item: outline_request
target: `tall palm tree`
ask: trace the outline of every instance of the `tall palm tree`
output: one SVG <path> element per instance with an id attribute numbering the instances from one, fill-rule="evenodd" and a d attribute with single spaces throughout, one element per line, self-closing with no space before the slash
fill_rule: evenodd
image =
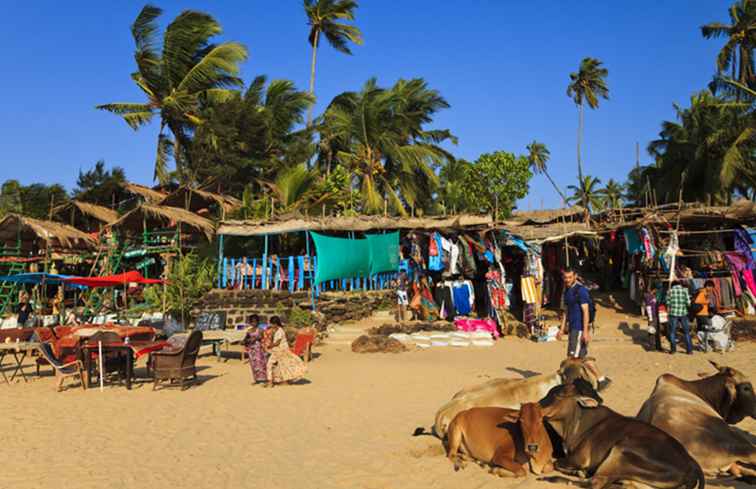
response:
<path id="1" fill-rule="evenodd" d="M 202 102 L 225 100 L 235 92 L 232 88 L 242 86 L 242 81 L 238 78 L 239 64 L 247 59 L 247 50 L 243 45 L 233 42 L 213 44 L 209 40 L 222 32 L 220 24 L 208 14 L 189 10 L 183 12 L 168 25 L 162 38 L 162 49 L 158 49 L 159 40 L 157 19 L 163 11 L 155 6 L 146 5 L 133 23 L 131 30 L 136 46 L 135 59 L 138 70 L 130 76 L 147 97 L 146 103 L 115 103 L 99 105 L 97 109 L 109 111 L 120 116 L 135 130 L 148 123 L 156 116 L 161 117 L 154 176 L 162 185 L 170 179 L 166 161 L 173 155 L 179 174 L 185 169 L 185 164 L 190 158 L 188 150 L 191 131 L 202 121 L 199 115 Z M 173 139 L 163 133 L 166 127 L 171 131 Z"/>
<path id="2" fill-rule="evenodd" d="M 568 86 L 567 91 L 567 96 L 571 97 L 578 107 L 579 117 L 579 122 L 577 140 L 577 150 L 578 178 L 582 182 L 583 176 L 581 157 L 581 144 L 583 135 L 584 119 L 584 104 L 587 103 L 588 107 L 592 109 L 597 109 L 599 105 L 599 98 L 608 99 L 609 91 L 605 78 L 608 76 L 608 70 L 601 65 L 603 64 L 600 60 L 590 57 L 586 57 L 581 61 L 578 72 L 570 73 L 571 82 Z"/>
<path id="3" fill-rule="evenodd" d="M 447 130 L 429 130 L 424 127 L 438 110 L 448 107 L 448 103 L 434 90 L 429 89 L 423 79 L 399 80 L 391 89 L 379 88 L 375 79 L 369 79 L 360 92 L 346 92 L 336 97 L 325 112 L 321 130 L 327 134 L 327 147 L 320 145 L 318 158 L 320 162 L 333 160 L 348 171 L 354 185 L 361 189 L 363 211 L 377 213 L 389 208 L 402 215 L 407 215 L 407 207 L 414 208 L 424 195 L 431 195 L 437 186 L 438 177 L 434 170 L 454 157 L 438 145 L 445 141 L 456 142 L 456 138 Z"/>
<path id="4" fill-rule="evenodd" d="M 534 173 L 545 175 L 561 198 L 564 204 L 567 205 L 567 198 L 556 184 L 548 172 L 547 163 L 550 158 L 550 152 L 545 144 L 539 142 L 535 140 L 526 147 L 528 154 L 528 160 Z"/>
<path id="5" fill-rule="evenodd" d="M 716 22 L 707 24 L 701 27 L 702 35 L 707 39 L 726 37 L 727 41 L 720 51 L 717 58 L 717 68 L 719 73 L 726 72 L 729 68 L 731 72 L 731 78 L 743 85 L 747 85 L 755 77 L 753 52 L 756 45 L 756 0 L 739 0 L 729 8 L 730 24 Z"/>
<path id="6" fill-rule="evenodd" d="M 574 193 L 568 200 L 572 203 L 580 205 L 588 212 L 599 209 L 604 205 L 601 198 L 602 194 L 598 187 L 602 183 L 600 179 L 587 175 L 585 175 L 582 179 L 578 181 L 578 185 L 571 185 L 566 187 Z"/>
<path id="7" fill-rule="evenodd" d="M 612 178 L 611 177 L 601 192 L 610 207 L 615 209 L 620 207 L 621 200 L 622 200 L 625 189 L 624 185 L 621 184 Z"/>
<path id="8" fill-rule="evenodd" d="M 309 93 L 314 96 L 317 50 L 319 46 L 321 35 L 324 35 L 329 44 L 336 50 L 345 54 L 352 54 L 348 43 L 362 44 L 362 33 L 358 27 L 346 23 L 343 21 L 355 21 L 354 11 L 359 7 L 356 0 L 304 0 L 304 7 L 310 28 L 308 39 L 312 47 L 311 74 L 309 89 Z M 310 126 L 312 122 L 313 106 L 308 110 L 307 125 Z"/>

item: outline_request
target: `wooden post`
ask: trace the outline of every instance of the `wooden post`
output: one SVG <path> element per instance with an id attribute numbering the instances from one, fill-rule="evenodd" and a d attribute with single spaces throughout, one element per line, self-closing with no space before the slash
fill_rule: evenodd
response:
<path id="1" fill-rule="evenodd" d="M 218 241 L 218 251 L 219 255 L 218 260 L 218 278 L 217 280 L 218 288 L 222 287 L 221 279 L 222 281 L 222 270 L 224 255 L 224 235 L 220 234 Z"/>

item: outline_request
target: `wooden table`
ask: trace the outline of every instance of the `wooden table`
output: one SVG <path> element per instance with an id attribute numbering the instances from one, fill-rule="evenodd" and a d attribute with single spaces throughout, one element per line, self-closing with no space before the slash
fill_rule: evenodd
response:
<path id="1" fill-rule="evenodd" d="M 236 344 L 240 344 L 246 335 L 246 329 L 244 330 L 217 330 L 203 331 L 203 344 L 212 344 L 213 352 L 216 356 L 218 361 L 220 361 L 222 354 L 222 350 L 225 345 L 226 352 L 230 351 L 230 346 Z M 242 352 L 242 360 L 244 360 L 244 352 Z"/>
<path id="2" fill-rule="evenodd" d="M 23 370 L 23 362 L 27 355 L 34 350 L 38 350 L 39 346 L 39 342 L 13 342 L 9 343 L 0 343 L 0 373 L 7 384 L 9 384 L 19 372 L 26 383 L 28 381 Z M 9 352 L 15 360 L 16 366 L 9 380 L 2 368 L 2 364 L 4 359 Z"/>
<path id="3" fill-rule="evenodd" d="M 109 352 L 114 352 L 125 353 L 126 361 L 126 388 L 130 391 L 133 375 L 133 355 L 134 351 L 131 345 L 122 342 L 117 343 L 102 343 L 102 354 L 104 355 Z M 91 381 L 92 377 L 92 354 L 99 351 L 99 344 L 86 342 L 81 345 L 81 353 L 83 357 L 84 368 L 86 371 L 89 384 L 88 387 L 92 387 Z M 101 377 L 104 372 L 100 372 Z M 103 358 L 103 365 L 105 361 Z"/>

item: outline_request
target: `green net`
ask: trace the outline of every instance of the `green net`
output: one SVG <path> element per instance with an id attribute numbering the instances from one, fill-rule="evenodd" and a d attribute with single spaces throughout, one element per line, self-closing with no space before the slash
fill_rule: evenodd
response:
<path id="1" fill-rule="evenodd" d="M 399 231 L 391 233 L 383 234 L 366 235 L 369 247 L 370 269 L 370 274 L 372 275 L 383 272 L 394 272 L 398 270 L 399 262 Z"/>
<path id="2" fill-rule="evenodd" d="M 311 232 L 317 255 L 317 265 L 315 277 L 315 283 L 317 284 L 336 279 L 368 276 L 370 269 L 370 252 L 367 239 L 347 239 L 330 237 Z"/>

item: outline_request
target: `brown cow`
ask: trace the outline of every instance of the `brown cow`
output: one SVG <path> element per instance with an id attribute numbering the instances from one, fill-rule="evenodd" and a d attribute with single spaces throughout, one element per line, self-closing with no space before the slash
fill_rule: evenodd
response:
<path id="1" fill-rule="evenodd" d="M 729 426 L 738 423 L 747 416 L 756 418 L 756 400 L 751 382 L 739 371 L 710 362 L 719 372 L 712 376 L 694 381 L 686 381 L 670 374 L 662 375 L 657 381 L 654 390 L 637 415 L 638 419 L 649 423 L 665 431 L 678 440 L 701 466 L 708 477 L 726 474 L 756 476 L 756 447 L 741 433 Z M 750 464 L 751 468 L 742 465 Z"/>
<path id="2" fill-rule="evenodd" d="M 457 392 L 451 400 L 445 404 L 437 411 L 434 424 L 431 432 L 441 439 L 445 437 L 448 425 L 458 413 L 476 407 L 495 407 L 517 409 L 521 404 L 540 400 L 555 386 L 570 383 L 577 378 L 582 378 L 590 382 L 594 389 L 599 388 L 599 374 L 593 358 L 567 359 L 562 362 L 558 371 L 551 374 L 543 374 L 524 379 L 493 379 L 484 383 L 469 387 Z M 427 434 L 425 428 L 417 428 L 414 433 L 415 436 Z"/>
<path id="3" fill-rule="evenodd" d="M 534 473 L 538 474 L 553 470 L 552 458 L 552 445 L 543 423 L 543 419 L 540 406 L 534 403 L 523 404 L 521 411 L 505 408 L 475 408 L 461 412 L 454 418 L 449 426 L 447 456 L 454 463 L 455 471 L 461 467 L 460 450 L 472 458 L 493 467 L 500 467 L 519 477 L 526 475 L 528 464 Z"/>
<path id="4" fill-rule="evenodd" d="M 566 386 L 563 392 L 555 396 L 551 404 L 543 408 L 543 416 L 563 440 L 567 456 L 556 462 L 556 469 L 569 474 L 578 475 L 592 474 L 590 485 L 592 489 L 605 488 L 616 482 L 635 482 L 659 488 L 682 488 L 691 489 L 697 485 L 702 489 L 705 485 L 704 474 L 698 464 L 678 441 L 658 428 L 633 418 L 625 417 L 598 403 L 595 399 L 580 395 L 574 386 Z"/>

